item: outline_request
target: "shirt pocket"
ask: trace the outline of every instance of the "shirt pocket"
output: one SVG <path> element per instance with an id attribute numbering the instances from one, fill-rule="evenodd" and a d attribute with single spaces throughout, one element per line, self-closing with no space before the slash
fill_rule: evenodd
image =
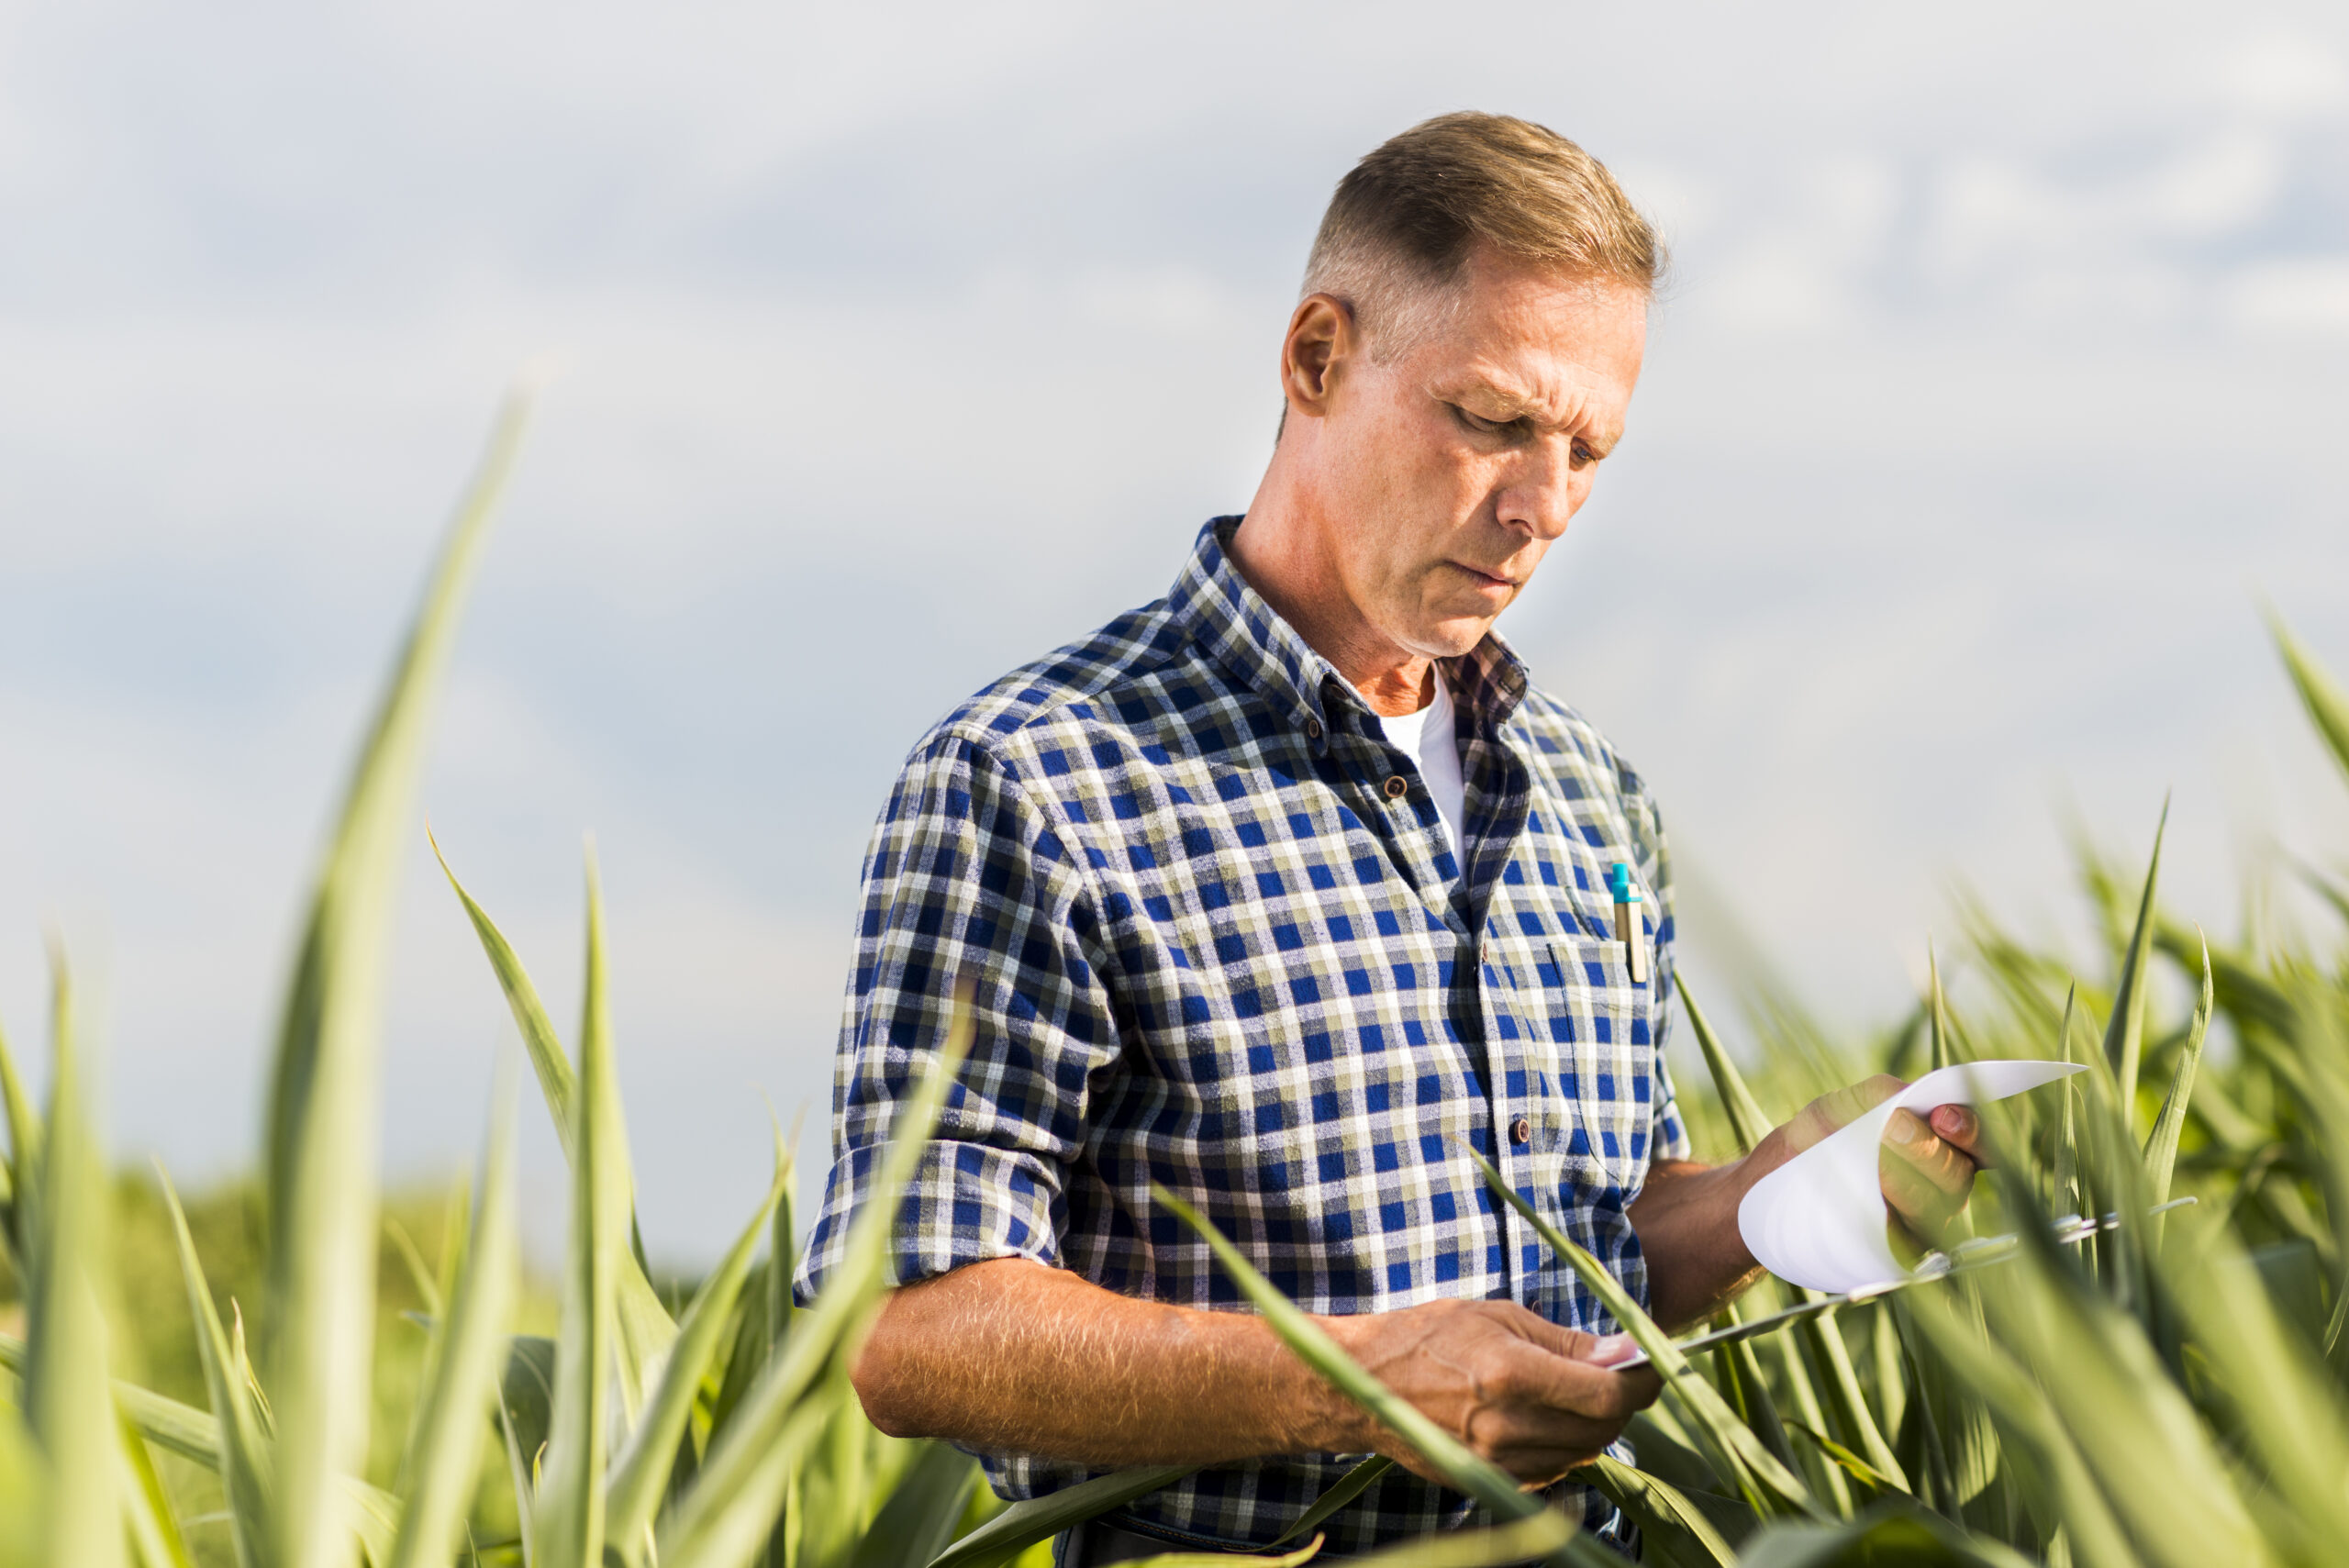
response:
<path id="1" fill-rule="evenodd" d="M 1623 946 L 1616 940 L 1580 936 L 1550 940 L 1556 977 L 1549 1000 L 1564 1121 L 1566 1175 L 1575 1184 L 1630 1191 L 1639 1187 L 1647 1164 L 1649 1122 L 1655 1090 L 1651 1025 L 1652 984 L 1632 983 Z"/>

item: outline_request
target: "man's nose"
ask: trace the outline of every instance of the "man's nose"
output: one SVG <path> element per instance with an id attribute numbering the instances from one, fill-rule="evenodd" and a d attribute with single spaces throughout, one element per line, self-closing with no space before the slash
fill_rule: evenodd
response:
<path id="1" fill-rule="evenodd" d="M 1522 528 L 1534 539 L 1549 542 L 1563 535 L 1576 507 L 1570 441 L 1542 442 L 1523 453 L 1498 498 L 1498 520 L 1506 526 Z"/>

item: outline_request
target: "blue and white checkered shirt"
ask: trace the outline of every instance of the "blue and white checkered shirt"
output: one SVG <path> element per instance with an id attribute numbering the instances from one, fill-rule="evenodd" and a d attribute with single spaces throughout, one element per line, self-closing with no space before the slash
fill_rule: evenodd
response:
<path id="1" fill-rule="evenodd" d="M 1245 1309 L 1203 1243 L 1151 1198 L 1153 1180 L 1186 1196 L 1303 1308 L 1329 1315 L 1391 1310 L 1442 1297 L 1514 1299 L 1556 1323 L 1607 1333 L 1614 1323 L 1520 1219 L 1491 1200 L 1461 1142 L 1490 1156 L 1530 1202 L 1644 1297 L 1645 1265 L 1626 1213 L 1653 1160 L 1687 1157 L 1663 1056 L 1673 938 L 1664 836 L 1645 785 L 1584 719 L 1537 688 L 1497 637 L 1440 667 L 1454 695 L 1466 789 L 1465 878 L 1426 787 L 1361 696 L 1245 584 L 1225 552 L 1235 518 L 1209 523 L 1168 595 L 988 687 L 937 724 L 910 754 L 874 833 L 837 1064 L 834 1168 L 800 1273 L 802 1298 L 819 1288 L 872 1179 L 895 1107 L 945 1031 L 957 977 L 975 980 L 976 1040 L 898 1220 L 895 1277 L 907 1284 L 982 1260 L 1026 1256 L 1130 1295 L 1212 1310 Z M 1308 1455 L 1213 1467 L 1127 1507 L 1120 1522 L 1178 1538 L 1260 1546 L 1275 1540 L 1357 1456 Z M 1473 1519 L 1470 1500 L 1397 1470 L 1330 1522 L 1328 1550 L 1338 1554 Z M 1631 981 L 1605 878 L 1615 862 L 1630 864 L 1652 912 L 1653 985 Z M 1084 1467 L 1008 1453 L 982 1456 L 999 1493 L 1030 1497 L 1085 1478 Z M 1598 1528 L 1613 1513 L 1594 1493 L 1580 1500 Z"/>

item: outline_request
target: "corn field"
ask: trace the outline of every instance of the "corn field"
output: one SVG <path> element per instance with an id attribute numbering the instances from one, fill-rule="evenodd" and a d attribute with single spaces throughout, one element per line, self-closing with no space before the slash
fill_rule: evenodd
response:
<path id="1" fill-rule="evenodd" d="M 49 1093 L 37 1106 L 1 1040 L 0 1255 L 25 1330 L 0 1340 L 0 1568 L 336 1568 L 522 1563 L 533 1568 L 1036 1568 L 1055 1532 L 1165 1484 L 1179 1469 L 1122 1471 L 1030 1503 L 998 1504 L 958 1450 L 885 1438 L 863 1419 L 845 1372 L 886 1290 L 886 1218 L 968 1042 L 949 1042 L 896 1128 L 884 1176 L 820 1301 L 794 1307 L 794 1172 L 782 1137 L 769 1190 L 745 1194 L 740 1240 L 691 1293 L 658 1289 L 636 1227 L 595 867 L 586 868 L 584 996 L 568 1045 L 493 917 L 449 872 L 451 913 L 477 935 L 570 1167 L 569 1223 L 561 1274 L 541 1290 L 519 1266 L 511 1081 L 495 1096 L 477 1173 L 418 1246 L 377 1192 L 378 1061 L 387 933 L 432 710 L 467 588 L 525 421 L 507 412 L 452 526 L 364 740 L 313 884 L 272 1057 L 244 1300 L 206 1274 L 224 1257 L 205 1207 L 108 1173 L 92 1135 L 69 962 L 54 953 Z M 1814 1094 L 1859 1076 L 2008 1056 L 2078 1061 L 2090 1072 L 1983 1110 L 1996 1163 L 1976 1190 L 1973 1233 L 1899 1288 L 1832 1300 L 1765 1282 L 1727 1316 L 1767 1331 L 1683 1351 L 1564 1236 L 1543 1231 L 1661 1372 L 1665 1394 L 1631 1426 L 1637 1467 L 1603 1457 L 1582 1473 L 1638 1521 L 1643 1561 L 1665 1564 L 2329 1565 L 2349 1558 L 2349 886 L 2307 873 L 2343 928 L 2328 949 L 2273 932 L 2232 947 L 2172 915 L 2159 898 L 2159 829 L 2143 873 L 2084 848 L 2079 870 L 2110 957 L 2086 975 L 1968 910 L 1955 999 L 1936 976 L 1913 1017 L 1873 1045 L 1838 1045 L 1784 1002 L 1752 1009 L 1754 1051 L 1734 1054 L 1685 991 L 1683 1028 L 1713 1092 L 1685 1094 L 1705 1158 L 1731 1159 Z M 1389 1548 L 1394 1565 L 1621 1562 L 1377 1385 L 1197 1218 L 1169 1198 L 1289 1346 L 1484 1506 L 1489 1526 Z M 196 1403 L 128 1379 L 130 1324 L 182 1313 Z M 2282 661 L 2321 736 L 2349 776 L 2349 701 L 2280 624 Z M 126 1195 L 152 1191 L 173 1277 L 126 1268 Z M 1333 1489 L 1268 1562 L 1311 1559 L 1313 1529 L 1390 1462 L 1369 1459 Z"/>

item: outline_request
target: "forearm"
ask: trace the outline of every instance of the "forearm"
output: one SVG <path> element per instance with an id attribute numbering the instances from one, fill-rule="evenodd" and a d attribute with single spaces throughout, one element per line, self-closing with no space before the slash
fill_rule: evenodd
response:
<path id="1" fill-rule="evenodd" d="M 970 1265 L 896 1292 L 883 1311 L 854 1370 L 853 1382 L 872 1420 L 892 1435 L 936 1438 L 1102 1466 L 1219 1462 L 1278 1453 L 1364 1451 L 1374 1445 L 1368 1421 L 1304 1365 L 1252 1315 L 1202 1311 L 1117 1296 L 1074 1274 L 1018 1258 Z"/>
<path id="2" fill-rule="evenodd" d="M 1737 1207 L 1758 1174 L 1750 1157 L 1730 1164 L 1709 1167 L 1688 1162 L 1667 1162 L 1654 1166 L 1629 1213 L 1647 1262 L 1651 1315 L 1667 1329 L 1676 1330 L 1712 1317 L 1755 1280 L 1762 1271 L 1737 1229 Z"/>

